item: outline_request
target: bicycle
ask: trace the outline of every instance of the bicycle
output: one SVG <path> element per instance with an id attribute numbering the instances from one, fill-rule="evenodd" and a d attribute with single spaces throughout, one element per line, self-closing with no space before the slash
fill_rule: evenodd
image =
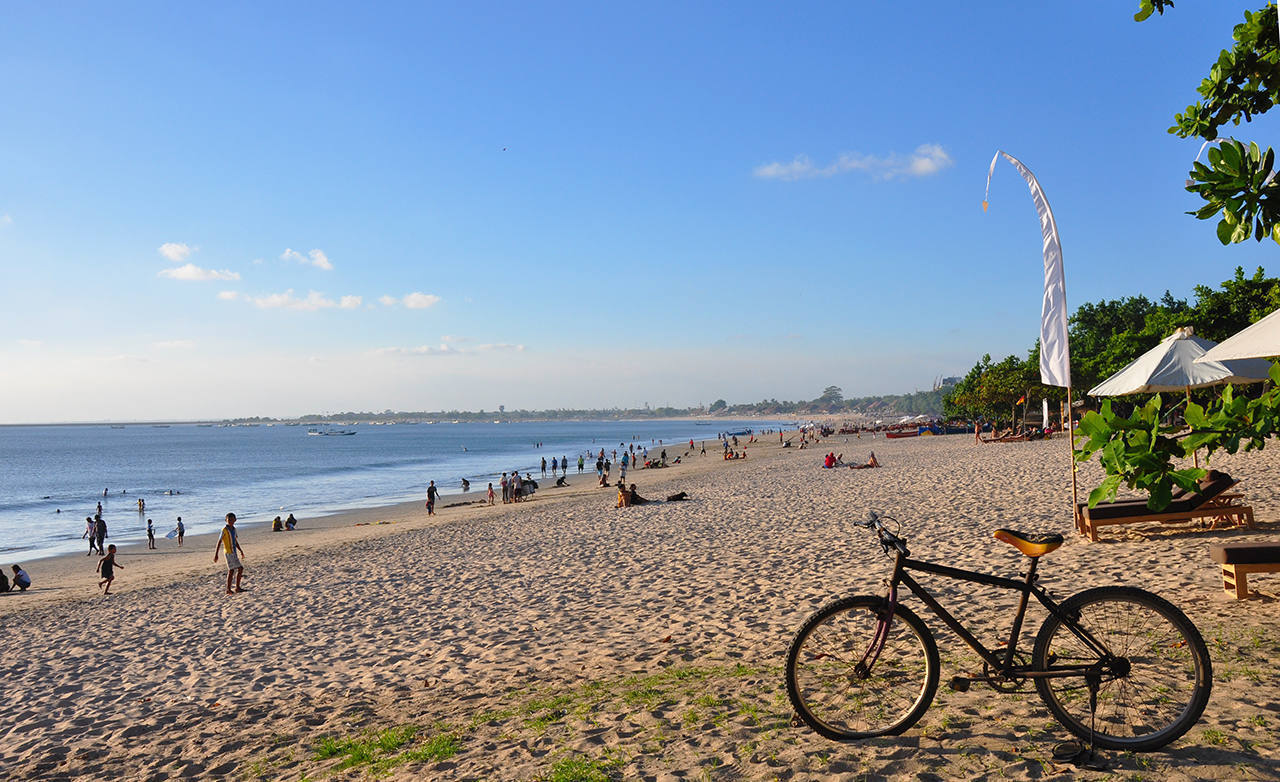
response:
<path id="1" fill-rule="evenodd" d="M 964 692 L 974 680 L 1004 692 L 1021 690 L 1030 680 L 1055 720 L 1079 738 L 1112 750 L 1153 751 L 1184 735 L 1201 716 L 1211 693 L 1212 670 L 1207 648 L 1195 625 L 1175 606 L 1155 594 L 1133 587 L 1111 586 L 1088 589 L 1058 603 L 1036 582 L 1039 559 L 1063 544 L 1062 535 L 1029 535 L 1006 529 L 995 530 L 995 538 L 1014 546 L 1030 560 L 1022 580 L 997 576 L 912 559 L 896 519 L 873 512 L 859 526 L 875 530 L 884 553 L 895 561 L 885 596 L 849 596 L 822 607 L 802 624 L 789 646 L 786 667 L 787 695 L 803 722 L 828 739 L 847 740 L 902 733 L 916 723 L 930 706 L 938 688 L 940 663 L 934 636 L 918 615 L 898 601 L 898 586 L 903 583 L 984 661 L 981 675 L 953 677 L 951 688 Z M 906 571 L 917 571 L 1020 592 L 1020 600 L 1004 650 L 988 649 Z M 1031 595 L 1050 613 L 1037 633 L 1029 660 L 1016 646 Z M 895 522 L 895 532 L 886 527 L 885 520 Z"/>

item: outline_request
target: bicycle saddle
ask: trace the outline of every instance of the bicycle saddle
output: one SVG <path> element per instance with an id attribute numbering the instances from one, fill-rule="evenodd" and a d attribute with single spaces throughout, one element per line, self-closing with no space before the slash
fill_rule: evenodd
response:
<path id="1" fill-rule="evenodd" d="M 1013 546 L 1028 557 L 1039 557 L 1049 553 L 1061 546 L 1065 539 L 1059 534 L 1029 534 L 1002 528 L 994 531 L 994 537 Z"/>

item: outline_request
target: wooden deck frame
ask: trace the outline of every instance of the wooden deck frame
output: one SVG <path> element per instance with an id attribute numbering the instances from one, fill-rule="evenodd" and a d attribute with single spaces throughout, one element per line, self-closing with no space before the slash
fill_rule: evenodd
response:
<path id="1" fill-rule="evenodd" d="M 1251 573 L 1275 573 L 1280 572 L 1280 562 L 1263 563 L 1221 564 L 1224 593 L 1228 596 L 1237 599 L 1246 599 L 1249 595 L 1247 580 L 1247 575 Z"/>
<path id="2" fill-rule="evenodd" d="M 1087 505 L 1078 512 L 1076 520 L 1077 531 L 1094 542 L 1098 541 L 1098 527 L 1149 522 L 1168 524 L 1189 522 L 1195 519 L 1210 519 L 1210 529 L 1216 528 L 1220 523 L 1225 526 L 1251 528 L 1255 525 L 1252 507 L 1237 503 L 1243 496 L 1238 493 L 1224 493 L 1214 497 L 1192 510 L 1159 513 L 1151 512 L 1144 508 L 1136 515 L 1099 519 L 1092 519 Z"/>

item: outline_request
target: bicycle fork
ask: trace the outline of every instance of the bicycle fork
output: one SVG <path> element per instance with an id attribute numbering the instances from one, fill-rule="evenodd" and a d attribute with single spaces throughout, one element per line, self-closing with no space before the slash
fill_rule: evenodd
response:
<path id="1" fill-rule="evenodd" d="M 872 640 L 860 661 L 854 665 L 854 673 L 857 678 L 864 679 L 869 678 L 871 670 L 877 660 L 887 640 L 897 603 L 897 584 L 891 581 L 887 598 L 887 608 L 878 618 L 876 629 Z"/>

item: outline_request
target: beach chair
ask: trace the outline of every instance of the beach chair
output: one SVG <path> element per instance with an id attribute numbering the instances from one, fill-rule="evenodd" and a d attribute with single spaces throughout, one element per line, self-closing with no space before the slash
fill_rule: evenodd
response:
<path id="1" fill-rule="evenodd" d="M 1243 599 L 1248 597 L 1247 575 L 1251 573 L 1273 573 L 1280 572 L 1280 543 L 1244 543 L 1212 546 L 1210 550 L 1211 558 L 1221 566 L 1224 591 L 1229 598 Z"/>
<path id="2" fill-rule="evenodd" d="M 1254 521 L 1253 509 L 1242 502 L 1242 494 L 1227 491 L 1238 482 L 1225 473 L 1213 469 L 1199 484 L 1199 492 L 1176 491 L 1172 502 L 1164 511 L 1154 512 L 1147 508 L 1145 500 L 1127 500 L 1109 503 L 1101 503 L 1091 509 L 1085 503 L 1077 506 L 1076 521 L 1077 531 L 1092 541 L 1098 541 L 1098 528 L 1105 526 L 1151 522 L 1167 524 L 1188 522 L 1198 519 L 1207 522 L 1210 529 L 1220 526 L 1252 528 Z"/>

